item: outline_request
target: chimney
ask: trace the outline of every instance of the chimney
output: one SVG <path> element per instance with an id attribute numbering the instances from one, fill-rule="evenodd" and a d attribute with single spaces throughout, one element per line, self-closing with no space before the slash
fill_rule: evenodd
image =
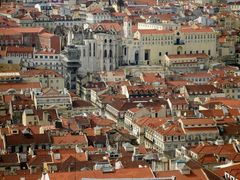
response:
<path id="1" fill-rule="evenodd" d="M 42 174 L 41 180 L 50 180 L 49 176 L 46 170 L 44 170 Z"/>
<path id="2" fill-rule="evenodd" d="M 99 126 L 95 127 L 94 128 L 94 133 L 97 137 L 97 135 L 101 135 L 101 127 L 97 127 Z"/>

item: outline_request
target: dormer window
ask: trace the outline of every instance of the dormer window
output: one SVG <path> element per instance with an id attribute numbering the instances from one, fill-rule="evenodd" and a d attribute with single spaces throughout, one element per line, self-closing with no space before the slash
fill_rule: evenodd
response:
<path id="1" fill-rule="evenodd" d="M 18 134 L 18 130 L 17 129 L 13 129 L 12 132 L 12 134 Z"/>

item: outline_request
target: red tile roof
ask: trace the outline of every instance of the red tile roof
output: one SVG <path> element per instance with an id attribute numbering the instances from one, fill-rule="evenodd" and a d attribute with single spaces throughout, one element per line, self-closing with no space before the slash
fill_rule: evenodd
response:
<path id="1" fill-rule="evenodd" d="M 167 122 L 168 119 L 171 119 L 171 117 L 167 118 L 156 118 L 144 117 L 142 118 L 141 118 L 137 120 L 136 121 L 135 123 L 140 127 L 148 127 L 146 126 L 150 127 L 155 128 L 153 127 L 158 127 L 162 125 Z"/>
<path id="2" fill-rule="evenodd" d="M 51 155 L 47 154 L 43 155 L 37 155 L 33 157 L 30 158 L 29 162 L 28 162 L 30 166 L 43 166 L 43 163 L 50 162 L 52 162 L 52 158 Z"/>
<path id="3" fill-rule="evenodd" d="M 33 48 L 32 47 L 28 47 L 22 46 L 24 47 L 18 46 L 20 47 L 13 46 L 10 46 L 6 47 L 6 53 L 31 53 L 32 55 L 33 51 Z"/>
<path id="4" fill-rule="evenodd" d="M 188 84 L 193 84 L 189 81 L 181 80 L 176 80 L 174 81 L 167 81 L 166 84 L 174 87 L 182 87 Z"/>
<path id="5" fill-rule="evenodd" d="M 212 85 L 205 84 L 203 85 L 185 85 L 185 87 L 187 91 L 189 94 L 190 95 L 209 95 L 215 93 L 222 93 L 222 90 L 217 88 L 216 87 Z"/>
<path id="6" fill-rule="evenodd" d="M 37 144 L 50 144 L 51 142 L 50 138 L 49 138 L 48 134 L 34 134 L 31 136 L 26 136 L 21 133 L 20 134 L 16 134 L 8 135 L 6 137 L 6 145 L 9 146 L 14 146 L 22 144 L 28 144 L 26 145 Z"/>
<path id="7" fill-rule="evenodd" d="M 156 177 L 159 178 L 170 177 L 174 177 L 172 176 L 176 177 L 177 180 L 179 179 L 180 180 L 208 180 L 208 179 L 205 174 L 203 170 L 201 169 L 192 169 L 190 172 L 190 174 L 183 174 L 178 170 L 164 171 L 160 171 L 156 173 Z"/>
<path id="8" fill-rule="evenodd" d="M 0 36 L 10 36 L 8 35 L 21 36 L 22 34 L 22 33 L 13 28 L 0 28 Z"/>
<path id="9" fill-rule="evenodd" d="M 61 163 L 68 162 L 70 164 L 71 162 L 82 161 L 88 161 L 87 154 L 85 153 L 77 153 L 74 151 L 75 152 L 71 152 L 63 153 L 59 152 L 60 156 L 60 159 L 53 159 L 53 162 L 56 163 Z M 56 153 L 58 153 L 57 151 Z"/>
<path id="10" fill-rule="evenodd" d="M 23 89 L 41 88 L 41 86 L 40 82 L 33 82 L 29 83 L 27 82 L 21 83 L 23 82 L 19 83 L 21 82 L 17 83 L 1 83 L 0 86 L 0 91 L 6 91 L 10 89 L 14 89 L 18 91 L 22 90 Z"/>
<path id="11" fill-rule="evenodd" d="M 89 171 L 81 171 L 73 172 L 59 173 L 55 173 L 49 174 L 51 180 L 68 179 L 75 179 L 75 177 L 78 177 L 78 179 L 87 178 L 97 178 L 101 179 L 112 178 L 154 178 L 154 175 L 150 168 L 127 168 L 123 169 L 115 170 L 115 172 L 109 173 L 104 173 L 101 171 L 100 170 L 96 171 L 97 170 Z"/>
<path id="12" fill-rule="evenodd" d="M 153 35 L 158 34 L 171 34 L 174 32 L 170 30 L 164 30 L 150 29 L 138 29 L 137 32 L 139 32 L 141 34 L 146 35 L 150 35 L 155 34 Z"/>
<path id="13" fill-rule="evenodd" d="M 9 30 L 11 30 L 22 33 L 38 33 L 38 34 L 44 31 L 44 28 L 40 27 L 19 27 L 15 28 L 9 28 Z"/>
<path id="14" fill-rule="evenodd" d="M 86 144 L 88 143 L 86 138 L 85 135 L 72 135 L 68 133 L 67 135 L 61 136 L 53 136 L 52 139 L 53 144 L 58 145 L 76 144 Z"/>
<path id="15" fill-rule="evenodd" d="M 0 155 L 0 161 L 1 165 L 14 164 L 19 164 L 17 154 L 15 153 L 9 153 L 11 154 Z"/>
<path id="16" fill-rule="evenodd" d="M 53 70 L 45 69 L 31 69 L 33 70 L 22 71 L 20 72 L 22 76 L 51 76 L 49 75 L 56 77 L 62 77 L 63 79 L 63 75 L 62 75 L 57 72 Z"/>
<path id="17" fill-rule="evenodd" d="M 199 155 L 199 156 L 208 154 L 223 155 L 228 155 L 235 154 L 237 152 L 233 144 L 225 144 L 223 145 L 198 145 L 197 147 L 191 148 L 191 151 Z"/>
<path id="18" fill-rule="evenodd" d="M 227 173 L 232 176 L 236 178 L 237 179 L 239 179 L 240 177 L 240 164 L 238 163 L 239 164 L 234 164 L 228 167 L 222 168 L 220 168 L 214 171 L 215 173 L 221 177 L 224 177 L 225 175 L 225 173 Z"/>
<path id="19" fill-rule="evenodd" d="M 207 54 L 203 53 L 198 53 L 200 54 L 180 54 L 172 55 L 168 55 L 169 59 L 176 59 L 187 58 L 191 58 L 204 59 L 208 59 L 209 56 Z"/>
<path id="20" fill-rule="evenodd" d="M 164 78 L 162 78 L 159 74 L 153 73 L 143 73 L 143 78 L 144 82 L 151 83 L 158 82 L 162 84 L 166 83 L 165 82 Z"/>
<path id="21" fill-rule="evenodd" d="M 195 28 L 187 27 L 183 27 L 182 29 L 181 27 L 181 32 L 186 33 L 207 33 L 214 32 L 213 28 L 209 27 L 205 27 Z"/>
<path id="22" fill-rule="evenodd" d="M 209 78 L 213 76 L 209 73 L 207 72 L 199 72 L 197 73 L 186 73 L 181 76 L 184 78 L 191 78 L 195 77 L 200 78 Z"/>
<path id="23" fill-rule="evenodd" d="M 210 99 L 209 102 L 212 103 L 219 103 L 224 105 L 230 108 L 239 109 L 240 107 L 240 100 L 238 99 L 222 98 L 213 98 L 215 99 Z"/>
<path id="24" fill-rule="evenodd" d="M 212 117 L 223 117 L 224 115 L 224 113 L 222 109 L 213 109 L 211 110 L 200 110 L 199 112 L 203 114 L 204 116 L 209 118 Z"/>
<path id="25" fill-rule="evenodd" d="M 194 125 L 205 124 L 203 125 L 207 124 L 211 124 L 214 125 L 215 123 L 216 122 L 212 119 L 208 118 L 195 118 L 193 119 L 183 119 L 179 120 L 184 124 L 182 125 Z"/>
<path id="26" fill-rule="evenodd" d="M 51 37 L 54 37 L 55 35 L 51 33 L 45 32 L 41 32 L 39 35 L 43 37 L 49 37 L 47 38 Z"/>
<path id="27" fill-rule="evenodd" d="M 218 133 L 219 132 L 217 127 L 198 127 L 194 128 L 186 128 L 183 130 L 187 133 L 197 133 L 206 132 L 204 133 L 208 132 L 211 133 L 209 132 L 214 133 Z"/>
<path id="28" fill-rule="evenodd" d="M 107 127 L 105 126 L 112 126 L 116 123 L 115 122 L 109 119 L 104 118 L 92 115 L 91 117 L 90 115 L 90 119 L 91 121 L 92 127 L 98 126 L 102 127 L 101 126 Z"/>
<path id="29" fill-rule="evenodd" d="M 98 23 L 90 25 L 91 29 L 92 27 L 94 31 L 95 30 L 100 26 L 105 30 L 114 30 L 118 32 L 122 30 L 122 26 L 118 23 L 114 22 L 101 22 L 103 23 Z"/>

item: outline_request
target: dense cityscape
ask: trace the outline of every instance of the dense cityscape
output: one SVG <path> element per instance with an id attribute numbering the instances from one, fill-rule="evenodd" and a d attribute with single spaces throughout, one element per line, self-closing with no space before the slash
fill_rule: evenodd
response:
<path id="1" fill-rule="evenodd" d="M 95 180 L 99 179 L 120 180 L 240 180 L 240 9 L 240 0 L 171 0 L 167 1 L 163 0 L 0 0 L 0 180 Z"/>

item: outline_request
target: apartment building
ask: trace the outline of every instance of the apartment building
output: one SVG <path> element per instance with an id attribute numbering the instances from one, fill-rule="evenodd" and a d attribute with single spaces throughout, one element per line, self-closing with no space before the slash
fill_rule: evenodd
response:
<path id="1" fill-rule="evenodd" d="M 187 54 L 169 55 L 164 55 L 161 62 L 163 66 L 167 67 L 170 70 L 174 72 L 179 74 L 186 73 L 202 71 L 207 69 L 209 65 L 209 59 L 208 55 L 204 54 L 200 53 L 202 54 Z"/>
<path id="2" fill-rule="evenodd" d="M 62 75 L 53 70 L 43 69 L 35 69 L 31 70 L 23 71 L 19 74 L 21 74 L 21 76 L 24 80 L 25 81 L 31 82 L 38 81 L 41 83 L 41 87 L 44 88 L 51 88 L 57 90 L 65 89 L 64 88 L 64 79 Z"/>
<path id="3" fill-rule="evenodd" d="M 71 97 L 66 89 L 59 91 L 49 88 L 44 88 L 46 89 L 42 89 L 42 91 L 34 94 L 33 98 L 35 106 L 38 109 L 59 108 L 57 109 L 61 110 L 71 110 L 72 108 L 72 102 Z"/>

